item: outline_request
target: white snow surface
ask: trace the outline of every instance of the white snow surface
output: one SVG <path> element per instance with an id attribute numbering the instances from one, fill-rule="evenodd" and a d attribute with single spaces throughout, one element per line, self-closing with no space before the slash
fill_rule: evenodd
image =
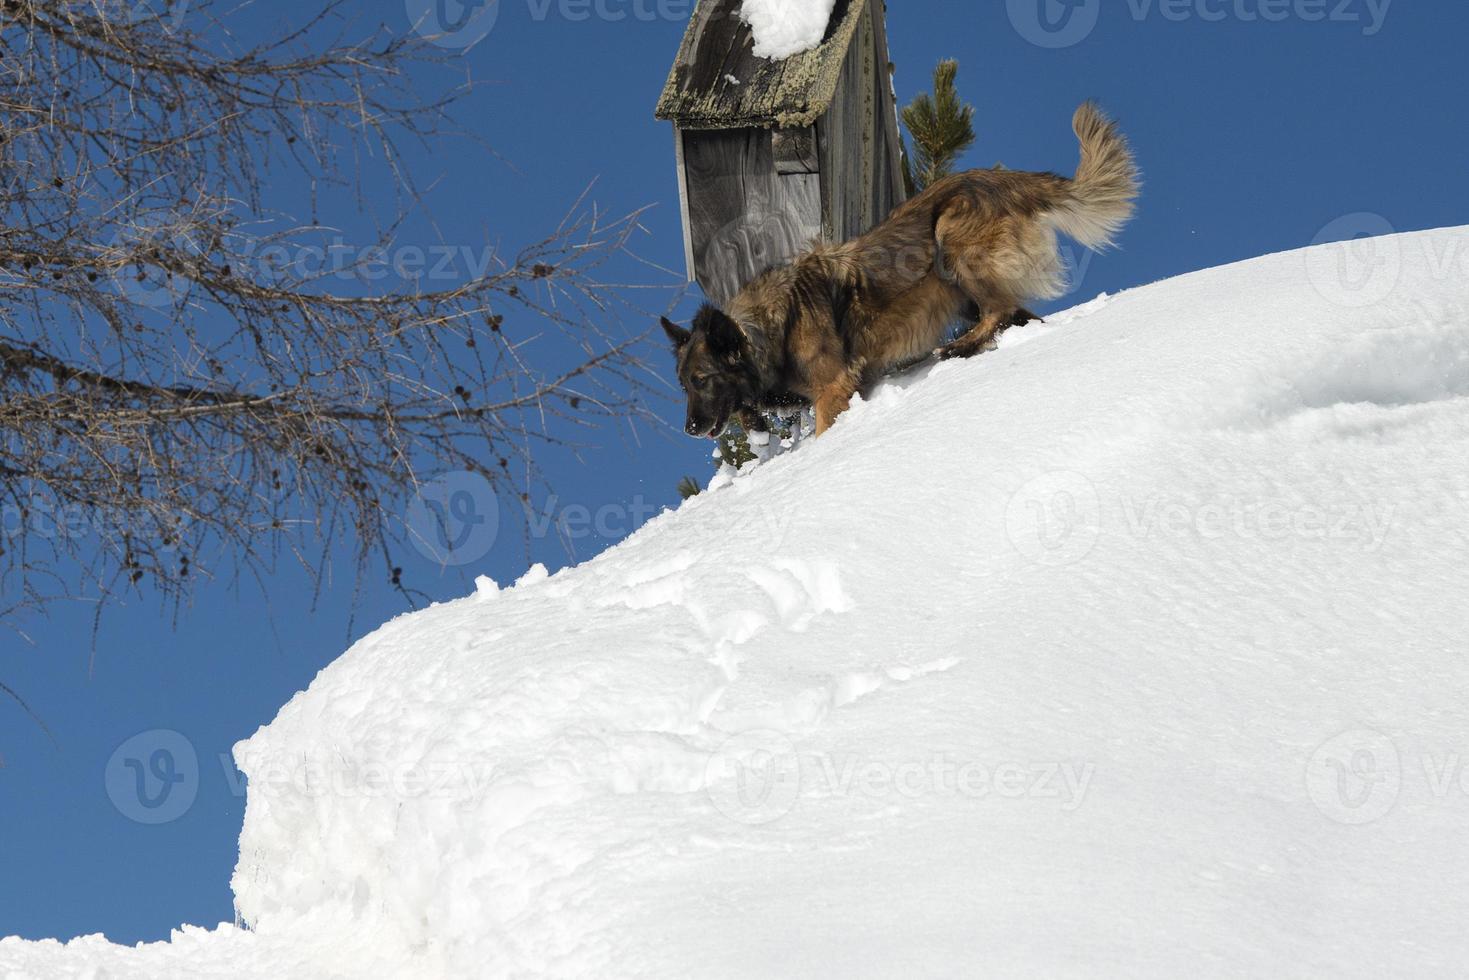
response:
<path id="1" fill-rule="evenodd" d="M 754 54 L 759 57 L 780 60 L 816 48 L 823 41 L 835 4 L 835 0 L 743 0 L 740 17 L 751 26 L 754 39 Z"/>
<path id="2" fill-rule="evenodd" d="M 185 930 L 168 943 L 125 949 L 96 937 L 67 943 L 0 942 L 0 978 L 640 977 L 1313 976 L 1451 975 L 1469 963 L 1463 899 L 1469 886 L 1469 464 L 1469 230 L 1456 228 L 1267 257 L 1126 292 L 1006 335 L 998 352 L 928 368 L 880 388 L 825 436 L 697 498 L 588 564 L 403 616 L 358 643 L 235 753 L 251 782 L 234 887 L 245 929 Z"/>

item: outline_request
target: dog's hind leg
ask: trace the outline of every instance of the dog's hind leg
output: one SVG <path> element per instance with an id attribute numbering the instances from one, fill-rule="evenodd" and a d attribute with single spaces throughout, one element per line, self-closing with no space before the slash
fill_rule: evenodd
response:
<path id="1" fill-rule="evenodd" d="M 1023 326 L 1042 319 L 1024 308 L 1017 308 L 1013 312 L 984 314 L 971 329 L 952 342 L 935 352 L 940 359 L 968 358 L 996 348 L 996 341 L 1000 334 L 1013 327 Z"/>
<path id="2" fill-rule="evenodd" d="M 972 357 L 994 348 L 995 338 L 1007 328 L 1015 318 L 1014 314 L 987 313 L 968 331 L 952 342 L 942 347 L 936 352 L 938 357 L 943 360 Z"/>
<path id="3" fill-rule="evenodd" d="M 1006 284 L 1005 261 L 1013 252 L 1008 243 L 1013 234 L 1003 221 L 985 220 L 969 202 L 959 199 L 936 221 L 936 272 L 967 300 L 960 313 L 974 322 L 971 328 L 956 340 L 940 348 L 936 353 L 941 359 L 968 358 L 993 348 L 995 338 L 1008 327 L 1029 320 Z"/>

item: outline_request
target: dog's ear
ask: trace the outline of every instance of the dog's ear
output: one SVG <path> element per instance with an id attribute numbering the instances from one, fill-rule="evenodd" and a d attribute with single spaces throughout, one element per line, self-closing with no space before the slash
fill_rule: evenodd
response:
<path id="1" fill-rule="evenodd" d="M 673 344 L 675 352 L 679 351 L 689 343 L 692 338 L 692 333 L 663 316 L 660 323 L 668 337 Z"/>
<path id="2" fill-rule="evenodd" d="M 705 304 L 699 311 L 695 318 L 694 325 L 695 332 L 703 332 L 711 352 L 717 357 L 732 360 L 738 360 L 745 350 L 746 338 L 735 321 L 712 304 Z"/>

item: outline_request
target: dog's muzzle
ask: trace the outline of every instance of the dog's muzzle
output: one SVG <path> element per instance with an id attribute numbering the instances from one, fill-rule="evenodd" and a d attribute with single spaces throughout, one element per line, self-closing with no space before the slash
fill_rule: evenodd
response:
<path id="1" fill-rule="evenodd" d="M 685 430 L 688 435 L 697 438 L 717 439 L 721 437 L 728 427 L 728 418 L 712 424 L 704 423 L 691 419 L 686 422 Z"/>

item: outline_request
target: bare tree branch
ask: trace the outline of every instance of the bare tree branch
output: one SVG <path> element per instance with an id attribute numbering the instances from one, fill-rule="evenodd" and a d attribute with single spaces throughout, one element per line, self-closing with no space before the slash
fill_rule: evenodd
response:
<path id="1" fill-rule="evenodd" d="M 638 213 L 608 218 L 582 199 L 547 237 L 506 255 L 486 241 L 416 247 L 399 236 L 421 193 L 402 165 L 401 141 L 434 141 L 448 134 L 445 110 L 466 86 L 425 98 L 414 81 L 445 54 L 419 39 L 377 33 L 352 41 L 341 0 L 271 43 L 241 49 L 207 3 L 190 7 L 186 24 L 112 0 L 0 0 L 0 481 L 0 616 L 9 619 L 69 595 L 106 602 L 146 588 L 172 602 L 185 600 L 194 581 L 226 573 L 259 579 L 284 556 L 319 576 L 335 543 L 355 541 L 359 576 L 374 560 L 411 601 L 396 564 L 405 507 L 423 477 L 452 469 L 477 473 L 514 500 L 543 486 L 537 454 L 568 441 L 582 425 L 639 414 L 649 374 L 638 357 L 642 319 L 628 285 L 604 281 L 640 228 Z M 313 214 L 301 222 L 271 208 L 267 193 L 283 167 L 299 173 L 298 186 L 346 188 L 390 210 L 374 241 L 352 245 Z M 364 157 L 376 161 L 384 194 L 365 193 Z"/>

